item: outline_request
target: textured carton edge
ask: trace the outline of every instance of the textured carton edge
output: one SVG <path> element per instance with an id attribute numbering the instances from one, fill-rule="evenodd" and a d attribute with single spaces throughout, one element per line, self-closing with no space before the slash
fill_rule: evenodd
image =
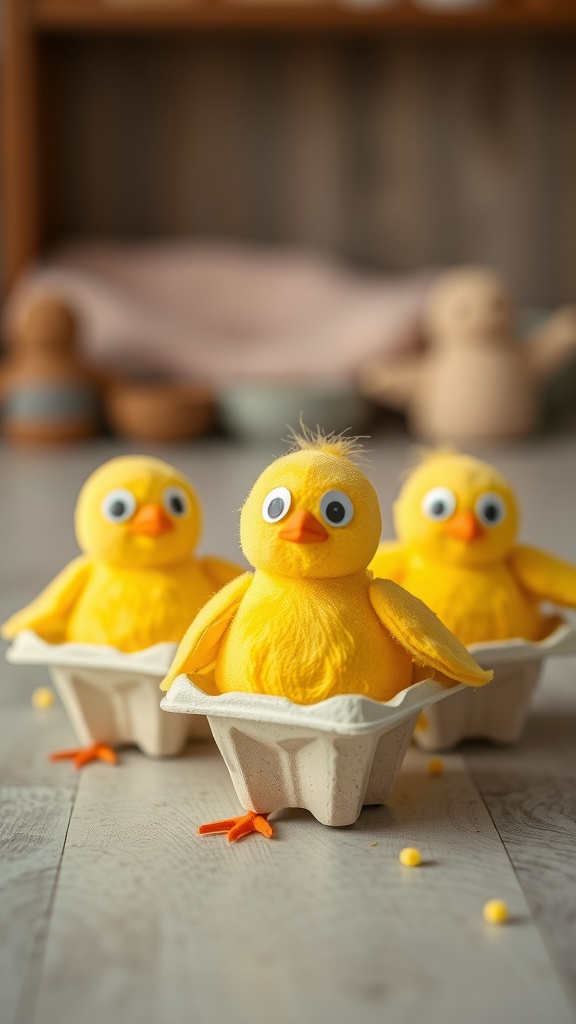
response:
<path id="1" fill-rule="evenodd" d="M 81 744 L 104 742 L 114 746 L 135 745 L 149 756 L 172 756 L 181 752 L 189 738 L 204 739 L 211 735 L 206 720 L 200 716 L 194 721 L 177 715 L 172 719 L 161 711 L 159 685 L 169 668 L 177 646 L 173 643 L 160 643 L 142 651 L 127 654 L 112 647 L 77 643 L 49 644 L 31 630 L 19 633 L 6 653 L 7 660 L 14 664 L 43 665 L 48 669 Z"/>
<path id="2" fill-rule="evenodd" d="M 469 650 L 482 667 L 494 669 L 494 678 L 489 684 L 477 690 L 460 693 L 451 703 L 431 708 L 420 717 L 414 733 L 414 742 L 422 749 L 432 752 L 452 749 L 466 739 L 480 739 L 507 744 L 515 743 L 522 734 L 532 695 L 538 683 L 544 661 L 549 657 L 564 657 L 576 654 L 576 627 L 565 619 L 544 640 L 535 642 L 516 638 L 506 641 L 470 645 Z"/>
<path id="3" fill-rule="evenodd" d="M 364 804 L 383 803 L 392 793 L 416 721 L 421 710 L 467 688 L 463 684 L 447 687 L 434 680 L 422 681 L 400 692 L 389 702 L 381 703 L 353 694 L 334 697 L 313 705 L 298 705 L 284 698 L 234 692 L 215 696 L 208 695 L 182 674 L 175 681 L 162 703 L 165 710 L 207 715 L 215 739 L 226 763 L 239 800 L 243 807 L 263 813 L 286 807 L 305 807 L 322 823 L 333 826 L 350 825 L 357 819 Z"/>

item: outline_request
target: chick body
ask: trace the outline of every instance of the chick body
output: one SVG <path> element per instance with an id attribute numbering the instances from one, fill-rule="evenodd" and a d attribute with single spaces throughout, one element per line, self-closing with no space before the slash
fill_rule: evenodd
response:
<path id="1" fill-rule="evenodd" d="M 196 611 L 210 598 L 217 588 L 214 580 L 209 578 L 197 561 L 190 559 L 185 563 L 170 567 L 170 571 L 159 569 L 132 569 L 113 567 L 103 563 L 93 564 L 88 582 L 72 610 L 64 628 L 63 640 L 95 644 L 111 645 L 126 652 L 141 650 L 157 642 L 179 642 L 189 622 L 190 614 Z"/>
<path id="2" fill-rule="evenodd" d="M 378 496 L 366 477 L 336 442 L 319 439 L 269 465 L 256 482 L 241 513 L 241 546 L 256 571 L 235 580 L 212 598 L 190 625 L 162 687 L 167 690 L 179 672 L 189 673 L 202 686 L 201 673 L 215 664 L 216 688 L 221 691 L 246 691 L 284 697 L 301 704 L 315 703 L 339 694 L 355 693 L 385 702 L 413 682 L 435 672 L 479 686 L 492 676 L 482 671 L 458 641 L 438 621 L 423 604 L 389 581 L 373 581 L 366 568 L 377 547 L 381 524 Z"/>
<path id="3" fill-rule="evenodd" d="M 223 640 L 216 665 L 216 685 L 221 692 L 238 690 L 286 697 L 297 703 L 313 703 L 340 694 L 355 692 L 384 702 L 412 683 L 413 666 L 411 657 L 382 625 L 372 606 L 369 594 L 370 578 L 365 570 L 345 577 L 328 579 L 288 578 L 258 570 Z"/>
<path id="4" fill-rule="evenodd" d="M 125 652 L 137 651 L 161 642 L 178 642 L 190 619 L 219 588 L 241 573 L 239 567 L 213 557 L 195 557 L 201 526 L 201 513 L 196 494 L 189 481 L 169 464 L 142 455 L 115 458 L 99 467 L 82 486 L 75 512 L 76 535 L 84 554 L 68 565 L 30 605 L 13 615 L 3 627 L 3 635 L 10 639 L 23 629 L 32 629 L 50 643 L 69 641 L 113 646 Z"/>
<path id="5" fill-rule="evenodd" d="M 558 621 L 543 613 L 541 606 L 545 600 L 572 606 L 576 606 L 576 568 L 543 552 L 517 544 L 520 511 L 512 488 L 495 468 L 473 457 L 453 452 L 439 451 L 430 455 L 407 478 L 394 505 L 394 517 L 398 541 L 382 543 L 370 566 L 375 576 L 392 579 L 425 602 L 465 645 L 519 637 L 530 640 L 541 640 Z"/>
<path id="6" fill-rule="evenodd" d="M 502 640 L 516 636 L 534 640 L 541 638 L 545 621 L 538 608 L 538 602 L 521 587 L 505 561 L 474 567 L 449 565 L 425 561 L 410 552 L 406 555 L 404 571 L 393 576 L 395 580 L 430 607 L 447 627 L 466 645 L 493 640 Z M 379 576 L 384 566 L 376 557 L 372 567 L 375 574 Z"/>

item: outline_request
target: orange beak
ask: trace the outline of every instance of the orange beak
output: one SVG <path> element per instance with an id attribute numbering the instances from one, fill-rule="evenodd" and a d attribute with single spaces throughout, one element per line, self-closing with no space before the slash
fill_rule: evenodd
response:
<path id="1" fill-rule="evenodd" d="M 170 531 L 174 528 L 171 520 L 160 504 L 150 504 L 143 506 L 136 514 L 129 524 L 129 530 L 138 535 L 142 535 L 154 537 L 159 536 Z"/>
<path id="2" fill-rule="evenodd" d="M 466 542 L 470 542 L 483 536 L 483 530 L 473 512 L 465 510 L 456 513 L 445 525 L 444 531 L 449 537 Z"/>
<path id="3" fill-rule="evenodd" d="M 329 535 L 322 525 L 314 516 L 311 512 L 304 510 L 296 510 L 289 517 L 279 535 L 282 539 L 293 542 L 300 543 L 317 543 L 326 541 Z"/>

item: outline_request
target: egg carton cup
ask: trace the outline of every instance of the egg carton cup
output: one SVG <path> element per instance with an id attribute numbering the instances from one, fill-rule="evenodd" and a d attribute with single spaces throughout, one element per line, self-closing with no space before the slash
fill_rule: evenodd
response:
<path id="1" fill-rule="evenodd" d="M 138 652 L 124 653 L 113 647 L 79 643 L 49 644 L 32 631 L 24 630 L 16 637 L 7 652 L 7 660 L 14 664 L 42 665 L 47 667 L 80 743 L 87 746 L 100 741 L 114 747 L 135 745 L 149 756 L 172 756 L 181 752 L 190 739 L 208 739 L 210 731 L 205 718 L 180 715 L 168 716 L 161 711 L 159 685 L 170 667 L 177 645 L 173 643 L 161 643 Z"/>
<path id="2" fill-rule="evenodd" d="M 265 813 L 288 807 L 306 808 L 323 824 L 337 826 L 351 825 L 358 817 L 364 804 L 381 804 L 389 797 L 393 789 L 416 722 L 423 709 L 449 696 L 454 700 L 464 684 L 448 688 L 433 680 L 426 680 L 410 686 L 385 703 L 354 695 L 337 696 L 313 705 L 298 705 L 285 698 L 235 692 L 213 696 L 208 695 L 182 674 L 175 681 L 161 704 L 165 711 L 206 716 L 215 739 L 230 773 L 240 803 L 247 810 Z"/>
<path id="3" fill-rule="evenodd" d="M 491 682 L 480 688 L 467 688 L 454 696 L 453 700 L 430 708 L 419 719 L 414 734 L 414 742 L 423 750 L 434 752 L 450 750 L 466 739 L 481 739 L 503 744 L 513 744 L 520 738 L 526 719 L 532 694 L 538 683 L 545 659 L 554 656 L 568 656 L 576 654 L 576 628 L 570 622 L 562 621 L 544 640 L 534 642 L 516 638 L 505 641 L 471 644 L 468 650 L 483 669 L 493 669 L 494 676 Z"/>

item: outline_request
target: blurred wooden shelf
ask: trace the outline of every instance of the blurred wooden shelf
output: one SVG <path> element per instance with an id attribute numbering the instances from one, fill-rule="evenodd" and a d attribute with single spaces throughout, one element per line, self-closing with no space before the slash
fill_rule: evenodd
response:
<path id="1" fill-rule="evenodd" d="M 485 30 L 489 32 L 562 32 L 576 30 L 576 0 L 505 0 L 471 10 L 434 10 L 414 5 L 407 0 L 394 0 L 381 6 L 347 3 L 343 0 L 233 0 L 33 0 L 31 10 L 32 24 L 40 32 L 126 32 L 139 31 L 260 31 L 409 32 L 435 33 Z"/>
<path id="2" fill-rule="evenodd" d="M 316 35 L 332 34 L 339 39 L 356 36 L 364 40 L 409 37 L 473 39 L 477 35 L 503 38 L 568 36 L 570 44 L 576 37 L 576 0 L 501 0 L 469 10 L 442 10 L 417 6 L 417 0 L 390 0 L 379 6 L 375 0 L 203 0 L 3 0 L 2 119 L 2 222 L 3 276 L 6 287 L 13 284 L 23 269 L 39 258 L 49 234 L 46 211 L 48 205 L 45 168 L 50 139 L 48 117 L 58 117 L 51 105 L 50 70 L 67 50 L 51 43 L 65 34 L 73 39 L 90 35 L 112 38 L 121 34 L 226 34 L 238 36 L 244 33 Z"/>

